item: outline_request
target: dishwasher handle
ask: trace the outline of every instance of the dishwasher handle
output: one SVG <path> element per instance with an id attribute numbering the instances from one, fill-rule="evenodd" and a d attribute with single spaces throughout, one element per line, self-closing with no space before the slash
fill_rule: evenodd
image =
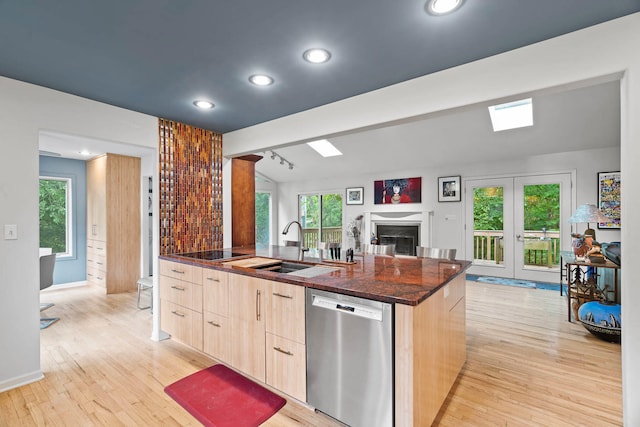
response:
<path id="1" fill-rule="evenodd" d="M 382 307 L 379 308 L 351 302 L 347 302 L 333 298 L 312 294 L 312 302 L 311 306 L 319 309 L 323 309 L 364 318 L 370 320 L 382 322 L 383 317 L 383 311 Z"/>

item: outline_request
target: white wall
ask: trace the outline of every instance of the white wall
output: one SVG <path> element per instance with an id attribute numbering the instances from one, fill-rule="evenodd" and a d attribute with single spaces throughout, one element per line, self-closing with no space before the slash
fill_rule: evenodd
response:
<path id="1" fill-rule="evenodd" d="M 41 130 L 51 131 L 156 148 L 158 139 L 156 118 L 36 86 L 0 77 L 0 127 L 2 134 L 0 141 L 0 228 L 5 224 L 17 224 L 19 236 L 18 240 L 0 240 L 0 341 L 2 348 L 0 355 L 0 391 L 42 378 L 40 363 L 38 225 L 38 135 Z"/>
<path id="2" fill-rule="evenodd" d="M 622 267 L 631 270 L 631 261 L 640 255 L 640 248 L 631 244 L 633 237 L 640 235 L 640 225 L 633 222 L 640 214 L 640 168 L 636 167 L 634 159 L 640 159 L 640 74 L 640 50 L 637 45 L 640 35 L 640 12 L 632 15 L 499 55 L 419 78 L 279 119 L 225 134 L 224 155 L 231 156 L 263 151 L 273 147 L 325 138 L 367 127 L 444 110 L 550 88 L 569 85 L 588 80 L 596 80 L 615 75 L 621 76 L 621 168 L 624 187 L 622 195 L 622 240 L 627 242 Z M 625 332 L 622 337 L 624 423 L 640 426 L 640 365 L 635 362 L 640 354 L 640 311 L 632 308 L 640 303 L 640 287 L 634 285 L 632 274 L 623 274 L 621 296 Z"/>
<path id="3" fill-rule="evenodd" d="M 385 210 L 391 210 L 400 212 L 433 211 L 432 222 L 432 245 L 436 247 L 456 248 L 459 254 L 464 256 L 464 230 L 465 212 L 464 201 L 459 203 L 438 203 L 437 198 L 437 180 L 438 176 L 461 175 L 463 179 L 472 178 L 552 173 L 576 171 L 576 180 L 577 205 L 585 203 L 597 204 L 597 172 L 620 170 L 620 149 L 603 149 L 520 158 L 514 152 L 514 158 L 508 162 L 462 164 L 448 165 L 435 169 L 431 168 L 422 170 L 403 170 L 398 164 L 398 171 L 379 175 L 354 175 L 336 177 L 330 180 L 313 180 L 301 182 L 281 183 L 278 187 L 280 211 L 278 228 L 282 229 L 287 222 L 297 218 L 297 195 L 301 193 L 316 192 L 336 192 L 343 194 L 346 186 L 353 187 L 364 187 L 364 205 L 345 205 L 344 217 L 346 223 L 361 213 Z M 422 177 L 422 203 L 395 205 L 373 205 L 373 180 L 411 177 Z M 620 240 L 620 230 L 597 230 L 598 240 L 606 242 Z"/>

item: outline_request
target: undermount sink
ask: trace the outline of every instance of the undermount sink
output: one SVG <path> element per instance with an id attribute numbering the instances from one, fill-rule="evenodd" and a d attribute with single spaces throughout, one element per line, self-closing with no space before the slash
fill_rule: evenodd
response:
<path id="1" fill-rule="evenodd" d="M 296 263 L 290 262 L 282 262 L 282 263 L 275 265 L 261 267 L 257 267 L 257 269 L 281 273 L 289 273 L 309 268 L 314 266 L 307 264 Z"/>

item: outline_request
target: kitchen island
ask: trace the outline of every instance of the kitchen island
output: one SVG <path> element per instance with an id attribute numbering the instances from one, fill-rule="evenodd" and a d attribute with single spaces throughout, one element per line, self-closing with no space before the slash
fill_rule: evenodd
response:
<path id="1" fill-rule="evenodd" d="M 228 250 L 162 256 L 160 265 L 161 327 L 175 338 L 222 361 L 256 379 L 266 383 L 301 401 L 306 402 L 304 288 L 318 289 L 393 304 L 394 322 L 394 418 L 396 426 L 431 425 L 466 359 L 465 314 L 465 271 L 471 264 L 466 261 L 366 255 L 355 258 L 355 264 L 337 263 L 310 258 L 300 263 L 297 248 L 273 246 L 265 249 L 235 248 Z M 269 263 L 290 262 L 313 265 L 310 277 L 295 272 L 283 273 L 264 268 L 246 267 L 260 262 L 264 265 Z"/>

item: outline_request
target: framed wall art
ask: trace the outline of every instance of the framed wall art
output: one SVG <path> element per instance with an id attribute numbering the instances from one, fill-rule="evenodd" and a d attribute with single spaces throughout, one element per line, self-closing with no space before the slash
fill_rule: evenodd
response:
<path id="1" fill-rule="evenodd" d="M 618 170 L 617 172 L 600 172 L 597 174 L 598 178 L 598 207 L 602 213 L 611 219 L 611 222 L 597 224 L 599 229 L 621 229 L 621 175 Z"/>
<path id="2" fill-rule="evenodd" d="M 347 205 L 363 205 L 363 193 L 364 187 L 353 187 L 351 188 L 346 188 L 346 196 L 345 200 Z"/>
<path id="3" fill-rule="evenodd" d="M 421 203 L 421 177 L 412 178 L 396 179 L 374 181 L 374 204 L 389 204 L 412 203 Z"/>
<path id="4" fill-rule="evenodd" d="M 461 176 L 449 176 L 447 177 L 438 177 L 438 202 L 461 202 Z"/>

